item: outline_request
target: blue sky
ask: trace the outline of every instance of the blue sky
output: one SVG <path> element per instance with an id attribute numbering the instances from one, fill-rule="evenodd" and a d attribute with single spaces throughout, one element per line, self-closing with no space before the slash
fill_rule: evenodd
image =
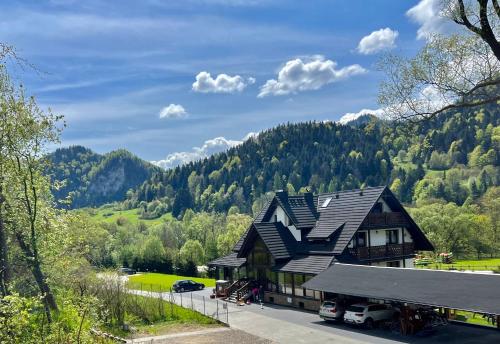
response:
<path id="1" fill-rule="evenodd" d="M 375 65 L 383 52 L 389 51 L 412 56 L 423 43 L 417 32 L 439 26 L 428 17 L 435 0 L 407 1 L 379 0 L 320 1 L 242 0 L 126 1 L 66 0 L 34 1 L 10 1 L 1 3 L 0 40 L 15 46 L 20 54 L 42 72 L 37 74 L 29 70 L 17 73 L 19 78 L 43 106 L 65 115 L 67 126 L 62 137 L 62 146 L 81 144 L 101 153 L 123 147 L 147 160 L 163 161 L 166 167 L 239 143 L 246 135 L 283 123 L 313 120 L 337 120 L 347 113 L 355 113 L 363 109 L 377 109 L 377 89 L 381 76 Z"/>

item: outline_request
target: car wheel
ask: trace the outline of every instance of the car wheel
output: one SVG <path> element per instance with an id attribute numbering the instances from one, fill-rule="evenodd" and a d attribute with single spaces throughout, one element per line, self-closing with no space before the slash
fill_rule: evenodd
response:
<path id="1" fill-rule="evenodd" d="M 199 290 L 203 290 L 204 288 L 203 284 L 202 286 L 201 284 L 199 287 Z"/>
<path id="2" fill-rule="evenodd" d="M 368 329 L 373 329 L 374 325 L 374 322 L 372 318 L 367 318 L 364 323 L 365 327 Z"/>
<path id="3" fill-rule="evenodd" d="M 184 288 L 182 286 L 180 289 L 180 292 L 184 292 Z"/>

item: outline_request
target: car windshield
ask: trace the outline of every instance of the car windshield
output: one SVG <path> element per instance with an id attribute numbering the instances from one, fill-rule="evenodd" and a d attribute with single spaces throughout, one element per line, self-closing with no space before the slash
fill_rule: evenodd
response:
<path id="1" fill-rule="evenodd" d="M 187 283 L 191 284 L 195 284 L 195 282 L 190 280 L 188 280 Z"/>
<path id="2" fill-rule="evenodd" d="M 347 308 L 347 311 L 354 312 L 362 312 L 360 313 L 364 312 L 365 307 L 361 306 L 351 306 Z"/>
<path id="3" fill-rule="evenodd" d="M 324 302 L 323 305 L 323 307 L 329 308 L 331 307 L 335 307 L 335 303 L 333 302 Z"/>

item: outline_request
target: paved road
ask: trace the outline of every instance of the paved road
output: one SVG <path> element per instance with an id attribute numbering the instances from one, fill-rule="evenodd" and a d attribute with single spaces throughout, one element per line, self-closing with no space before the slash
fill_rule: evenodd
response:
<path id="1" fill-rule="evenodd" d="M 242 330 L 256 336 L 268 339 L 278 343 L 394 343 L 485 343 L 500 343 L 500 331 L 462 326 L 452 324 L 439 328 L 435 334 L 426 337 L 406 336 L 379 329 L 369 331 L 342 324 L 335 324 L 327 323 L 320 319 L 316 313 L 302 311 L 286 307 L 265 304 L 262 309 L 258 304 L 239 306 L 227 302 L 227 310 L 222 307 L 226 302 L 209 299 L 211 288 L 200 291 L 189 293 L 182 294 L 182 305 L 210 315 L 218 315 L 221 321 L 228 322 L 231 327 Z M 181 305 L 181 294 L 173 294 L 175 303 Z M 152 297 L 160 297 L 159 293 L 141 292 Z M 169 300 L 169 293 L 162 293 L 161 298 Z"/>

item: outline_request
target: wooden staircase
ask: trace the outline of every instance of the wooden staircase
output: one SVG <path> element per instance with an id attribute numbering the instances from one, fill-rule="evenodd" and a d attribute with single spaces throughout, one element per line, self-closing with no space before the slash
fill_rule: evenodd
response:
<path id="1" fill-rule="evenodd" d="M 227 289 L 226 295 L 228 295 L 226 299 L 226 301 L 235 303 L 239 300 L 247 293 L 248 293 L 250 282 L 248 279 L 241 279 L 236 281 L 230 286 Z"/>

